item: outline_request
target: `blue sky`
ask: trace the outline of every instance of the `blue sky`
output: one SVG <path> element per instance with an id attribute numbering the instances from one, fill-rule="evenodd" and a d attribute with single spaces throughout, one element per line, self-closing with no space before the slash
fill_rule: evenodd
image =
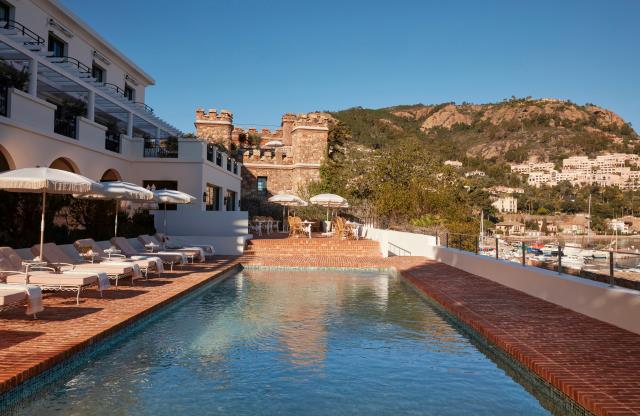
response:
<path id="1" fill-rule="evenodd" d="M 570 99 L 578 103 L 591 102 L 613 110 L 640 130 L 640 1 L 543 0 L 380 1 L 327 0 L 322 2 L 245 0 L 208 1 L 198 0 L 166 1 L 112 0 L 108 2 L 80 0 L 61 1 L 155 78 L 157 85 L 148 89 L 147 101 L 160 116 L 187 132 L 192 131 L 195 107 L 231 109 L 236 125 L 278 125 L 282 113 L 341 109 L 356 106 L 375 108 L 410 103 L 471 102 L 490 102 L 513 96 L 552 97 Z"/>

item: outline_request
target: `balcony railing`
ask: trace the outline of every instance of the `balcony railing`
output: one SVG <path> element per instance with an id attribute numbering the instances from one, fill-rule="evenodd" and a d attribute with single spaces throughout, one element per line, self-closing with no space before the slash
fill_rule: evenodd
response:
<path id="1" fill-rule="evenodd" d="M 234 159 L 233 164 L 233 172 L 234 174 L 238 174 L 238 165 L 236 161 Z"/>
<path id="2" fill-rule="evenodd" d="M 60 57 L 52 57 L 51 63 L 62 64 L 67 64 L 77 69 L 81 73 L 91 75 L 92 71 L 88 66 L 77 59 L 69 56 L 64 56 Z"/>
<path id="3" fill-rule="evenodd" d="M 76 139 L 76 133 L 77 121 L 76 117 L 70 118 L 64 118 L 54 117 L 54 132 L 61 135 L 71 138 Z"/>
<path id="4" fill-rule="evenodd" d="M 118 153 L 120 153 L 121 137 L 119 133 L 107 132 L 105 138 L 105 149 L 111 151 Z"/>
<path id="5" fill-rule="evenodd" d="M 232 159 L 228 157 L 226 159 L 226 167 L 228 171 L 232 171 Z"/>
<path id="6" fill-rule="evenodd" d="M 178 158 L 179 154 L 178 149 L 178 142 L 177 138 L 169 138 L 165 139 L 144 139 L 144 151 L 143 156 L 153 158 Z"/>
<path id="7" fill-rule="evenodd" d="M 221 167 L 222 167 L 222 154 L 219 152 L 217 152 L 216 155 L 216 164 Z"/>
<path id="8" fill-rule="evenodd" d="M 5 29 L 10 29 L 15 30 L 24 37 L 30 40 L 28 40 L 23 43 L 26 45 L 41 46 L 45 44 L 45 39 L 40 36 L 22 24 L 14 20 L 10 19 L 6 19 L 1 21 L 0 22 L 0 27 L 3 27 Z"/>
<path id="9" fill-rule="evenodd" d="M 0 115 L 6 117 L 8 114 L 8 92 L 9 88 L 5 85 L 0 85 Z"/>
<path id="10" fill-rule="evenodd" d="M 134 102 L 134 106 L 135 105 L 141 108 L 150 113 L 154 113 L 154 109 L 146 104 L 142 102 Z"/>
<path id="11" fill-rule="evenodd" d="M 206 155 L 206 159 L 211 162 L 214 162 L 215 147 L 215 146 L 211 144 L 207 144 Z"/>

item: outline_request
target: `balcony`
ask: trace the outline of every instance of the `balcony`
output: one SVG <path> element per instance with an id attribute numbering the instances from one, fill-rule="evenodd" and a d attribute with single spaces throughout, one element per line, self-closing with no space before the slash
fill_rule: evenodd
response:
<path id="1" fill-rule="evenodd" d="M 179 158 L 178 145 L 178 139 L 174 137 L 164 139 L 153 139 L 145 138 L 144 142 L 143 157 L 148 158 Z"/>
<path id="2" fill-rule="evenodd" d="M 77 139 L 77 121 L 75 117 L 70 118 L 64 117 L 60 117 L 56 114 L 54 121 L 54 132 L 56 133 L 73 139 Z"/>
<path id="3" fill-rule="evenodd" d="M 120 133 L 111 132 L 107 132 L 105 136 L 105 149 L 113 152 L 120 153 L 121 147 L 121 137 Z"/>
<path id="4" fill-rule="evenodd" d="M 216 162 L 215 162 L 218 166 L 222 167 L 222 154 L 220 152 L 216 152 Z"/>
<path id="5" fill-rule="evenodd" d="M 214 159 L 216 152 L 215 146 L 211 144 L 207 144 L 206 153 L 206 159 L 211 162 L 214 162 Z"/>

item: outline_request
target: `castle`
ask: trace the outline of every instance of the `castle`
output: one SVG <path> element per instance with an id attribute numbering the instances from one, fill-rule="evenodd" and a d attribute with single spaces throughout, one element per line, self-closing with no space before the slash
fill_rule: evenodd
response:
<path id="1" fill-rule="evenodd" d="M 297 114 L 286 114 L 282 116 L 281 127 L 273 131 L 266 129 L 259 130 L 252 128 L 246 130 L 233 127 L 233 115 L 230 111 L 212 109 L 207 112 L 202 109 L 196 109 L 195 120 L 196 136 L 210 143 L 221 144 L 230 149 L 237 149 L 237 153 L 243 164 L 242 171 L 242 198 L 263 200 L 273 195 L 282 193 L 297 194 L 309 183 L 320 179 L 320 166 L 326 154 L 329 128 L 329 118 L 321 113 Z"/>

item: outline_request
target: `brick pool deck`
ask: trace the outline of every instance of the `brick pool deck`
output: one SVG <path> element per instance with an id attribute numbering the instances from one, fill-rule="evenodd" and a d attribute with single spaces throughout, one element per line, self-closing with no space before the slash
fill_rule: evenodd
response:
<path id="1" fill-rule="evenodd" d="M 195 265 L 142 283 L 138 286 L 106 291 L 104 300 L 88 291 L 80 306 L 76 306 L 70 295 L 54 294 L 45 296 L 45 312 L 36 320 L 27 319 L 23 309 L 0 314 L 0 392 L 7 391 L 26 379 L 34 376 L 170 301 L 240 264 L 248 266 L 295 267 L 395 268 L 411 283 L 520 363 L 589 411 L 598 415 L 640 415 L 640 336 L 451 267 L 419 257 L 394 257 L 384 259 L 372 252 L 371 242 L 340 242 L 334 245 L 328 238 L 305 243 L 292 239 L 267 241 L 259 239 L 249 247 L 246 255 L 239 258 L 217 258 L 213 264 Z"/>

